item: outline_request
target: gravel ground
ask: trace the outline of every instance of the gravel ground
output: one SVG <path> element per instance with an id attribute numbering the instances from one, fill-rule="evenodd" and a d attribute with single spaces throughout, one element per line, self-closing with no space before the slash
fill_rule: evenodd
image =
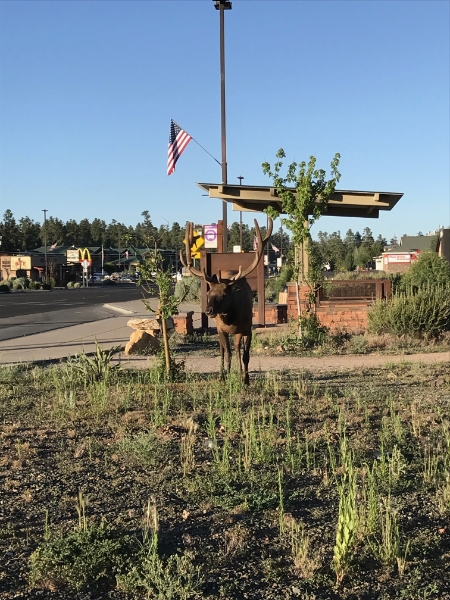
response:
<path id="1" fill-rule="evenodd" d="M 266 600 L 450 600 L 450 483 L 449 474 L 450 372 L 447 353 L 396 357 L 376 356 L 305 358 L 252 356 L 252 384 L 243 389 L 235 378 L 222 385 L 217 378 L 194 374 L 185 382 L 159 383 L 147 372 L 125 370 L 105 382 L 84 383 L 66 365 L 43 368 L 0 368 L 0 598 L 79 600 L 115 598 Z M 159 516 L 158 551 L 169 579 L 151 596 L 142 587 L 126 594 L 106 568 L 105 575 L 76 589 L 53 571 L 60 560 L 70 572 L 82 555 L 81 576 L 92 569 L 94 548 L 73 550 L 64 559 L 56 550 L 80 528 L 81 492 L 90 529 L 105 521 L 114 533 L 113 540 L 130 540 L 135 552 L 143 538 L 145 507 L 155 506 Z M 395 560 L 385 564 L 379 554 L 381 530 L 355 538 L 346 574 L 338 586 L 332 566 L 339 502 L 337 483 L 345 484 L 345 470 L 340 461 L 344 436 L 352 449 L 362 491 L 369 465 L 376 465 L 378 500 L 392 503 L 400 527 L 402 553 L 409 542 L 404 576 Z M 201 568 L 202 582 L 185 596 L 166 562 L 176 555 L 193 557 L 188 569 Z M 33 585 L 30 579 L 30 559 L 39 547 L 54 561 Z M 217 357 L 187 356 L 188 371 L 217 372 Z M 250 438 L 255 438 L 249 470 L 244 467 Z M 309 550 L 294 526 L 301 524 L 307 535 Z M 258 377 L 259 369 L 273 371 L 270 377 Z M 360 495 L 357 506 L 365 506 L 365 495 Z M 133 361 L 145 367 L 146 358 Z M 290 444 L 297 449 L 287 458 Z M 111 549 L 107 559 L 118 558 Z"/>

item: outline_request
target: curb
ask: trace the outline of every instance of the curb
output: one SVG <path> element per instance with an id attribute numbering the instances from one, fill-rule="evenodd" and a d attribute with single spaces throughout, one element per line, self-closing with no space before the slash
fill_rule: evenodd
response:
<path id="1" fill-rule="evenodd" d="M 103 307 L 113 311 L 128 315 L 133 314 L 137 314 L 136 311 L 134 311 L 126 309 L 109 304 L 103 304 Z"/>

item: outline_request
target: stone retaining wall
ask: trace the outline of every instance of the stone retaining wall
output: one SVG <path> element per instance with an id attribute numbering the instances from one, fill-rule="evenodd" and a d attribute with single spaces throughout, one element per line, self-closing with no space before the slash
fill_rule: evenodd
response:
<path id="1" fill-rule="evenodd" d="M 329 328 L 332 332 L 341 331 L 345 331 L 353 333 L 359 333 L 367 330 L 368 326 L 368 313 L 373 303 L 374 299 L 348 299 L 327 301 L 318 299 L 318 294 L 311 304 L 310 291 L 308 285 L 299 286 L 300 306 L 301 312 L 315 309 L 318 318 L 321 324 Z M 289 283 L 287 294 L 287 313 L 288 319 L 298 319 L 298 314 L 296 287 L 295 283 Z M 390 287 L 386 287 L 390 291 Z"/>

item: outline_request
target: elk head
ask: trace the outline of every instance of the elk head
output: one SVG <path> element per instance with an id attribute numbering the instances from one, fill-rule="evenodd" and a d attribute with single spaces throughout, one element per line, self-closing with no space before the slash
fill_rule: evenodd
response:
<path id="1" fill-rule="evenodd" d="M 262 238 L 259 226 L 256 220 L 254 220 L 256 233 L 257 245 L 254 259 L 251 264 L 243 270 L 240 265 L 238 271 L 218 271 L 218 273 L 211 276 L 207 274 L 205 269 L 201 271 L 193 266 L 193 261 L 191 257 L 191 247 L 194 239 L 192 222 L 187 222 L 185 239 L 186 249 L 186 262 L 180 250 L 180 258 L 183 266 L 187 268 L 192 275 L 200 279 L 204 279 L 208 283 L 209 289 L 207 295 L 207 301 L 206 314 L 212 317 L 226 313 L 232 301 L 232 294 L 240 288 L 245 277 L 255 270 L 263 255 L 264 249 L 270 237 L 273 227 L 273 221 L 269 216 L 267 233 L 264 239 Z"/>

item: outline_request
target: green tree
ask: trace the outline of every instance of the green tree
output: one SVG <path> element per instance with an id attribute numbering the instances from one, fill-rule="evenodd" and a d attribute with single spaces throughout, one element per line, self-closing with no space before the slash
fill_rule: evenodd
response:
<path id="1" fill-rule="evenodd" d="M 178 222 L 173 222 L 170 232 L 171 246 L 175 251 L 179 252 L 184 246 L 183 242 L 185 235 L 185 229 L 180 226 Z"/>
<path id="2" fill-rule="evenodd" d="M 304 247 L 307 251 L 311 241 L 310 228 L 326 209 L 329 201 L 341 176 L 338 169 L 340 160 L 340 154 L 336 153 L 331 163 L 331 178 L 326 181 L 326 171 L 316 168 L 316 160 L 315 156 L 310 156 L 309 162 L 292 162 L 287 168 L 286 174 L 282 176 L 283 159 L 287 156 L 282 148 L 276 154 L 277 159 L 273 167 L 267 162 L 262 164 L 263 172 L 271 178 L 282 205 L 282 211 L 288 216 L 281 219 L 283 225 L 291 231 L 293 242 L 297 248 Z M 297 254 L 295 263 L 298 279 L 311 279 Z M 277 217 L 279 213 L 270 207 L 266 212 L 273 217 Z M 312 281 L 316 278 L 318 274 L 313 274 Z"/>
<path id="3" fill-rule="evenodd" d="M 345 270 L 348 271 L 354 271 L 356 266 L 354 258 L 354 252 L 356 249 L 355 247 L 353 250 L 349 250 L 345 256 L 344 262 Z"/>
<path id="4" fill-rule="evenodd" d="M 80 246 L 84 247 L 93 245 L 93 242 L 91 234 L 91 222 L 86 218 L 79 221 L 78 232 L 78 242 Z"/>
<path id="5" fill-rule="evenodd" d="M 92 221 L 90 229 L 91 238 L 94 245 L 100 246 L 101 245 L 105 245 L 106 241 L 106 225 L 105 221 L 97 218 Z"/>
<path id="6" fill-rule="evenodd" d="M 152 223 L 150 214 L 148 210 L 144 210 L 141 214 L 143 218 L 143 222 L 140 222 L 136 225 L 135 230 L 137 241 L 140 244 L 144 245 L 145 247 L 152 248 L 154 247 L 158 231 L 156 227 Z"/>
<path id="7" fill-rule="evenodd" d="M 294 264 L 296 277 L 298 282 L 303 281 L 307 283 L 312 294 L 316 286 L 323 276 L 315 260 L 308 260 L 312 252 L 312 241 L 310 228 L 320 217 L 326 209 L 329 201 L 334 192 L 341 175 L 338 169 L 340 160 L 340 154 L 336 153 L 331 163 L 331 178 L 326 181 L 326 172 L 322 169 L 316 169 L 316 158 L 311 155 L 308 164 L 304 160 L 300 163 L 292 162 L 287 168 L 286 174 L 282 175 L 283 160 L 286 156 L 282 147 L 276 154 L 277 160 L 272 168 L 268 161 L 262 164 L 263 172 L 271 178 L 282 206 L 282 212 L 288 216 L 281 219 L 282 224 L 291 231 L 295 252 Z M 299 319 L 299 336 L 303 337 L 303 330 L 309 326 L 301 314 L 299 289 L 297 284 L 296 288 L 297 308 Z M 279 217 L 277 211 L 270 207 L 265 211 L 273 218 Z M 307 261 L 301 259 L 308 252 Z"/>
<path id="8" fill-rule="evenodd" d="M 357 238 L 355 234 L 353 232 L 350 228 L 347 232 L 343 241 L 347 252 L 351 250 L 352 252 L 356 246 L 357 248 Z"/>
<path id="9" fill-rule="evenodd" d="M 385 246 L 387 246 L 387 242 L 385 238 L 384 239 L 380 233 L 377 238 L 373 245 L 372 250 L 373 257 L 381 255 L 383 251 Z"/>
<path id="10" fill-rule="evenodd" d="M 371 246 L 373 245 L 375 241 L 372 232 L 370 228 L 366 227 L 363 231 L 362 238 L 362 245 L 366 246 Z"/>
<path id="11" fill-rule="evenodd" d="M 354 249 L 353 253 L 353 257 L 355 265 L 361 268 L 365 268 L 367 264 L 373 257 L 371 251 L 371 247 L 362 245 Z"/>
<path id="12" fill-rule="evenodd" d="M 436 252 L 430 251 L 422 251 L 417 260 L 413 262 L 409 270 L 403 275 L 401 285 L 403 289 L 407 289 L 411 287 L 415 288 L 419 288 L 425 285 L 450 285 L 450 265 L 448 261 L 440 257 Z"/>
<path id="13" fill-rule="evenodd" d="M 3 221 L 0 226 L 0 234 L 2 237 L 2 245 L 1 247 L 3 251 L 10 251 L 14 252 L 21 248 L 21 234 L 18 226 L 11 210 L 7 209 L 4 214 Z"/>
<path id="14" fill-rule="evenodd" d="M 54 244 L 63 244 L 65 240 L 65 228 L 64 223 L 59 219 L 54 217 L 50 217 L 46 219 L 46 223 L 42 224 L 39 236 L 42 245 L 45 245 L 45 238 L 47 242 L 47 246 L 50 246 Z"/>
<path id="15" fill-rule="evenodd" d="M 70 218 L 65 224 L 65 242 L 67 245 L 80 246 L 79 238 L 78 224 L 76 220 Z"/>
<path id="16" fill-rule="evenodd" d="M 40 224 L 35 222 L 27 216 L 26 216 L 19 219 L 18 226 L 19 231 L 20 247 L 22 251 L 33 249 L 39 246 L 39 240 Z"/>

